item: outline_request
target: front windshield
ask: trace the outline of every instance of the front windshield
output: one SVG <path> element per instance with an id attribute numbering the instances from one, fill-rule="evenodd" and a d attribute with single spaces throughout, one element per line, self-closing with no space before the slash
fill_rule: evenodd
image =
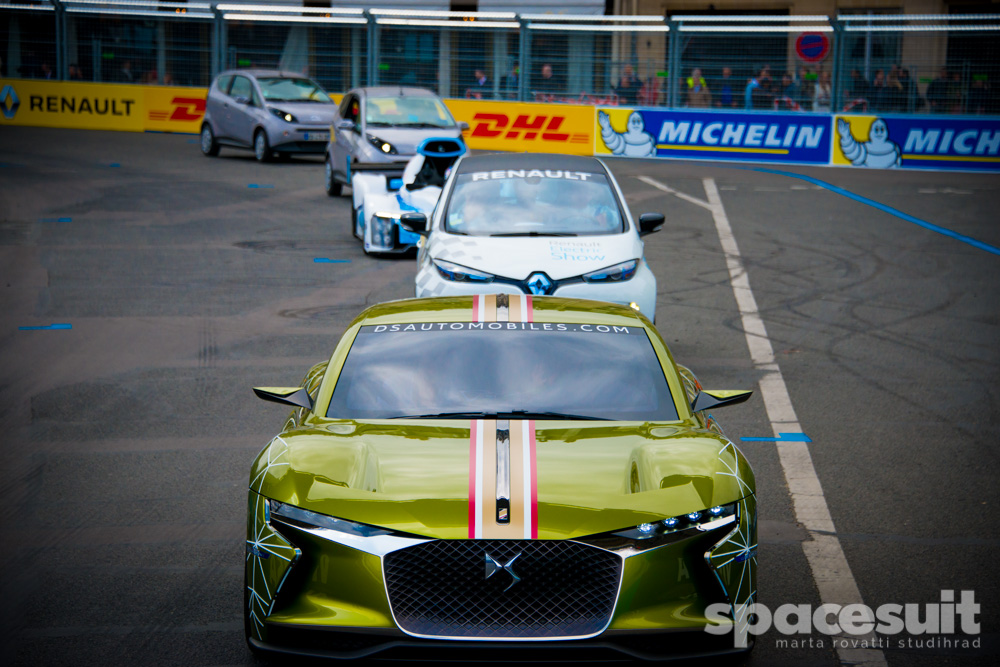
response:
<path id="1" fill-rule="evenodd" d="M 365 121 L 368 126 L 427 128 L 448 128 L 456 126 L 453 118 L 441 101 L 433 97 L 425 96 L 402 96 L 398 97 L 369 97 L 366 106 Z"/>
<path id="2" fill-rule="evenodd" d="M 269 102 L 304 102 L 333 103 L 331 99 L 319 85 L 309 79 L 301 78 L 279 78 L 261 78 L 257 80 L 261 87 L 265 100 Z"/>
<path id="3" fill-rule="evenodd" d="M 337 418 L 368 419 L 413 417 L 470 418 L 543 418 L 547 416 L 567 418 L 654 421 L 674 421 L 678 416 L 664 373 L 650 341 L 642 326 L 612 326 L 588 324 L 451 322 L 365 326 L 358 332 L 338 379 L 326 416 Z"/>
<path id="4" fill-rule="evenodd" d="M 608 179 L 602 174 L 562 170 L 509 169 L 459 174 L 450 198 L 446 215 L 446 230 L 453 233 L 480 236 L 567 236 L 609 234 L 624 231 L 623 220 Z"/>

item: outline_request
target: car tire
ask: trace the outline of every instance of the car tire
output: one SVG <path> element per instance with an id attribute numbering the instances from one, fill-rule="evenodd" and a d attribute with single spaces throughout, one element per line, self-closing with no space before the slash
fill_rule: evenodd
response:
<path id="1" fill-rule="evenodd" d="M 342 185 L 334 179 L 333 168 L 330 157 L 328 155 L 325 164 L 325 190 L 329 197 L 337 197 L 341 195 Z M 353 227 L 353 217 L 351 223 Z"/>
<path id="2" fill-rule="evenodd" d="M 269 162 L 272 157 L 272 153 L 266 133 L 263 129 L 258 129 L 254 136 L 254 155 L 259 162 Z"/>
<path id="3" fill-rule="evenodd" d="M 218 143 L 215 138 L 211 127 L 208 123 L 204 123 L 201 129 L 200 140 L 200 145 L 203 155 L 210 157 L 218 156 L 220 148 Z"/>
<path id="4" fill-rule="evenodd" d="M 364 240 L 364 226 L 365 224 L 363 207 L 360 208 L 352 209 L 352 219 L 351 223 L 352 227 L 352 233 L 355 238 L 363 242 Z"/>

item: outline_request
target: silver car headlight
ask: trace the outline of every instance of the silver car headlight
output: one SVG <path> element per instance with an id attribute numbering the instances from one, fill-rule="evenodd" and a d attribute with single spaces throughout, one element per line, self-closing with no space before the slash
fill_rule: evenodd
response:
<path id="1" fill-rule="evenodd" d="M 297 118 L 292 114 L 288 112 L 275 108 L 269 106 L 269 111 L 275 116 L 284 121 L 290 123 L 294 123 L 298 122 Z"/>
<path id="2" fill-rule="evenodd" d="M 372 537 L 392 534 L 393 531 L 378 527 L 324 515 L 271 499 L 268 502 L 269 516 L 278 518 L 292 525 L 298 525 L 305 528 L 320 528 L 358 537 Z"/>
<path id="3" fill-rule="evenodd" d="M 396 148 L 390 143 L 381 139 L 374 135 L 370 134 L 366 134 L 366 137 L 370 144 L 372 145 L 384 154 L 394 155 L 398 154 Z"/>

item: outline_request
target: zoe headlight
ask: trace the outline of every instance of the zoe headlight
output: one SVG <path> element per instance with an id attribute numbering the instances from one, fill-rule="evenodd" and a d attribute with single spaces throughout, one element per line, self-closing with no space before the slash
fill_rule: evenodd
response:
<path id="1" fill-rule="evenodd" d="M 493 275 L 481 272 L 456 264 L 442 260 L 434 259 L 433 262 L 436 268 L 441 275 L 448 280 L 456 282 L 479 283 L 489 283 L 493 281 L 494 277 Z"/>
<path id="2" fill-rule="evenodd" d="M 288 112 L 275 108 L 269 106 L 269 111 L 275 116 L 286 122 L 290 123 L 294 123 L 298 122 L 296 117 L 292 114 Z"/>
<path id="3" fill-rule="evenodd" d="M 393 145 L 371 134 L 366 134 L 367 140 L 382 153 L 392 155 L 397 155 L 397 150 Z"/>
<path id="4" fill-rule="evenodd" d="M 603 283 L 627 281 L 633 277 L 637 271 L 639 260 L 633 259 L 619 264 L 583 275 L 582 277 L 585 282 L 592 283 Z"/>

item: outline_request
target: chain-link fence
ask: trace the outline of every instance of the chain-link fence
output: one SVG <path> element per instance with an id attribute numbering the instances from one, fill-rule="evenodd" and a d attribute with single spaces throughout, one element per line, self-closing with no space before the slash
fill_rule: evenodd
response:
<path id="1" fill-rule="evenodd" d="M 411 85 L 429 88 L 446 97 L 593 104 L 766 110 L 968 114 L 1000 114 L 1000 15 L 918 15 L 868 11 L 827 16 L 789 15 L 786 10 L 748 12 L 742 15 L 601 16 L 343 8 L 289 5 L 138 0 L 0 1 L 0 74 L 10 77 L 206 86 L 221 69 L 254 67 L 277 68 L 309 75 L 334 93 L 365 85 Z"/>

